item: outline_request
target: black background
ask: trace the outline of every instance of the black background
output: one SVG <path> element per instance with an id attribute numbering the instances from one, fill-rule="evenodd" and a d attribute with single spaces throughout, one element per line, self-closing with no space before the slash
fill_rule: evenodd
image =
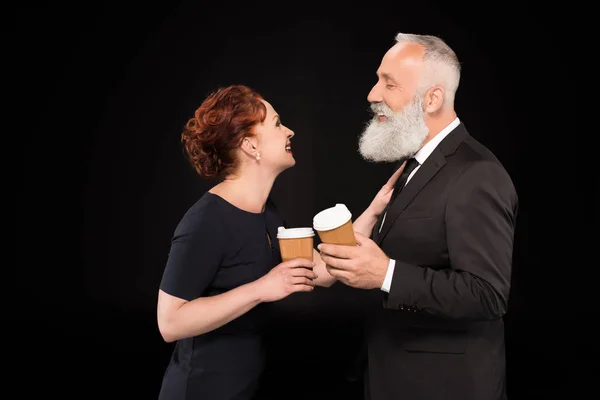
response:
<path id="1" fill-rule="evenodd" d="M 578 112 L 573 75 L 578 73 L 569 50 L 573 40 L 560 30 L 573 14 L 562 8 L 515 2 L 473 4 L 427 0 L 418 2 L 306 3 L 257 3 L 159 1 L 152 3 L 87 2 L 83 5 L 13 5 L 7 9 L 3 31 L 7 121 L 13 120 L 5 135 L 5 159 L 14 160 L 14 148 L 20 148 L 20 167 L 9 161 L 6 176 L 17 177 L 17 199 L 9 213 L 17 228 L 9 281 L 5 347 L 18 391 L 66 397 L 148 399 L 155 398 L 172 346 L 161 341 L 155 317 L 157 291 L 173 230 L 186 209 L 210 187 L 196 176 L 184 157 L 178 138 L 183 124 L 209 92 L 222 84 L 243 83 L 260 91 L 296 134 L 293 143 L 297 165 L 278 177 L 272 195 L 292 225 L 310 226 L 315 212 L 343 201 L 357 218 L 392 171 L 391 166 L 366 163 L 357 152 L 357 137 L 369 117 L 366 97 L 375 80 L 375 71 L 398 31 L 441 35 L 456 51 L 464 69 L 455 107 L 470 133 L 496 153 L 515 181 L 521 204 L 517 232 L 511 306 L 506 319 L 509 396 L 513 399 L 545 398 L 551 394 L 572 393 L 591 378 L 591 368 L 582 363 L 597 360 L 593 274 L 598 266 L 592 222 L 597 218 L 596 182 L 585 176 L 590 161 L 582 155 L 585 142 L 576 126 L 591 111 Z M 264 390 L 278 399 L 360 398 L 361 384 L 344 379 L 359 338 L 359 320 L 364 305 L 362 293 L 338 285 L 292 296 L 277 305 L 276 325 L 268 334 L 273 349 Z"/>

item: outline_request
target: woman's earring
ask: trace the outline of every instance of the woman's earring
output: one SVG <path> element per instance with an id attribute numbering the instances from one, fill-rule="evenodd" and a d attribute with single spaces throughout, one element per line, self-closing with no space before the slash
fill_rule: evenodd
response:
<path id="1" fill-rule="evenodd" d="M 256 154 L 256 160 L 259 161 L 261 157 L 260 158 L 260 154 L 258 151 Z"/>

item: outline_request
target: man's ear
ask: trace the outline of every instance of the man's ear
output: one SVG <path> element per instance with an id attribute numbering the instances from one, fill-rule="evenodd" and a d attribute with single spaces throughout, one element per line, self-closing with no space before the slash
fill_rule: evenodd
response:
<path id="1" fill-rule="evenodd" d="M 427 91 L 424 100 L 424 110 L 426 113 L 433 114 L 439 111 L 442 107 L 444 103 L 445 91 L 443 87 L 439 86 L 434 86 Z"/>

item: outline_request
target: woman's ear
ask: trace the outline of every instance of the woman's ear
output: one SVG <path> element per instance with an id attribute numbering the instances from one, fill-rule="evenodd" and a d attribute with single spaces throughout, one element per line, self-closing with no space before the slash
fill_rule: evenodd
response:
<path id="1" fill-rule="evenodd" d="M 254 158 L 256 157 L 257 151 L 257 144 L 254 138 L 249 137 L 245 137 L 242 141 L 241 146 L 240 146 L 243 151 L 250 156 Z"/>

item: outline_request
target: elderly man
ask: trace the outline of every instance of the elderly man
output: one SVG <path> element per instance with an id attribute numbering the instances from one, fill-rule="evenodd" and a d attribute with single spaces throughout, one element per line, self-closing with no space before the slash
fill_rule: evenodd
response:
<path id="1" fill-rule="evenodd" d="M 358 246 L 319 244 L 319 251 L 330 275 L 344 284 L 360 289 L 373 289 L 381 294 L 381 306 L 369 313 L 366 332 L 367 353 L 365 375 L 365 391 L 367 399 L 378 400 L 452 399 L 461 400 L 497 400 L 506 398 L 504 327 L 502 318 L 506 312 L 511 278 L 514 235 L 518 198 L 510 176 L 490 150 L 472 137 L 454 109 L 454 100 L 460 78 L 460 64 L 454 51 L 442 39 L 432 36 L 399 33 L 395 44 L 385 54 L 377 71 L 378 80 L 368 96 L 374 116 L 360 137 L 359 148 L 364 159 L 379 162 L 398 161 L 402 168 L 386 208 L 374 211 L 371 206 L 354 222 Z"/>

